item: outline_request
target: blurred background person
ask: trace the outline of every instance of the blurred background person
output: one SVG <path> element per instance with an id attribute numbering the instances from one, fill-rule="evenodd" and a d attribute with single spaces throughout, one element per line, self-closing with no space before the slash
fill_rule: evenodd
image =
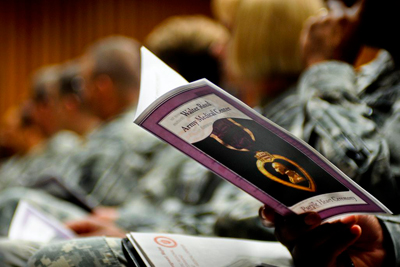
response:
<path id="1" fill-rule="evenodd" d="M 295 87 L 300 74 L 304 68 L 300 52 L 300 34 L 304 23 L 311 15 L 316 15 L 323 6 L 322 0 L 290 0 L 286 1 L 270 0 L 266 1 L 258 0 L 246 0 L 239 3 L 238 9 L 235 14 L 235 22 L 232 27 L 232 37 L 227 49 L 226 61 L 230 72 L 244 93 L 244 101 L 251 106 L 265 106 L 290 89 Z"/>
<path id="2" fill-rule="evenodd" d="M 156 226 L 169 231 L 182 231 L 182 227 L 188 233 L 214 234 L 247 238 L 270 239 L 274 237 L 268 232 L 262 235 L 261 226 L 254 211 L 260 203 L 233 186 L 220 180 L 202 167 L 182 155 L 173 148 L 168 147 L 156 159 L 154 166 L 140 181 L 141 190 L 154 206 L 155 211 L 160 206 L 162 211 L 172 215 L 178 227 L 161 223 Z M 292 43 L 292 48 L 287 48 L 291 53 L 284 50 L 280 56 L 287 60 L 283 70 L 275 63 L 276 70 L 264 69 L 265 77 L 257 72 L 256 77 L 246 73 L 237 73 L 238 79 L 254 79 L 254 83 L 259 85 L 257 88 L 264 97 L 276 98 L 276 92 L 270 93 L 269 81 L 275 85 L 275 79 L 280 79 L 281 83 L 275 90 L 280 89 L 282 93 L 287 91 L 289 85 L 295 87 L 296 80 L 303 68 L 298 51 L 301 26 L 308 17 L 316 13 L 323 6 L 320 1 L 307 1 L 305 4 L 291 0 L 286 1 L 286 6 L 280 1 L 247 1 L 238 5 L 237 17 L 242 13 L 245 19 L 243 23 L 246 27 L 240 28 L 243 32 L 245 39 L 254 45 L 239 51 L 231 50 L 225 55 L 233 57 L 237 53 L 248 53 L 253 52 L 253 58 L 240 58 L 244 63 L 239 63 L 235 61 L 237 65 L 245 65 L 258 64 L 253 62 L 257 55 L 260 43 L 264 45 L 265 38 L 259 37 L 259 31 L 254 30 L 256 24 L 262 29 L 267 29 L 275 20 L 274 16 L 264 16 L 267 11 L 275 7 L 285 15 L 285 22 L 298 26 L 293 28 L 293 34 L 282 41 Z M 212 44 L 219 44 L 224 45 L 226 41 L 225 37 L 221 38 L 221 26 L 210 20 L 206 23 L 204 18 L 198 17 L 180 17 L 169 19 L 153 30 L 147 39 L 148 47 L 177 70 L 184 69 L 185 77 L 196 77 L 192 80 L 202 77 L 192 73 L 199 70 L 202 76 L 207 74 L 193 65 L 200 51 L 213 57 Z M 104 210 L 103 214 L 98 213 L 93 217 L 98 217 L 122 226 L 126 229 L 137 229 L 135 218 L 145 217 L 141 211 L 146 209 L 138 209 L 132 207 L 146 207 L 144 199 L 138 198 L 118 210 Z M 74 222 L 70 226 L 82 232 L 83 226 L 94 222 L 85 220 L 80 222 Z M 88 228 L 94 230 L 81 233 L 86 235 L 90 234 L 97 235 L 99 229 L 104 232 L 103 226 Z M 234 205 L 238 206 L 232 214 L 220 214 L 226 207 Z M 237 37 L 230 40 L 230 45 L 241 43 L 243 39 Z M 268 60 L 267 52 L 277 54 L 272 48 L 272 51 L 263 50 L 263 59 Z M 235 34 L 236 26 L 241 27 L 242 21 L 232 25 L 232 30 Z M 182 55 L 190 53 L 194 55 L 189 57 L 192 61 L 186 60 Z M 282 45 L 279 41 L 268 39 L 275 43 L 277 48 Z M 301 7 L 304 11 L 300 17 L 296 12 Z M 258 20 L 253 21 L 248 18 L 257 18 L 252 12 L 259 15 Z M 286 82 L 288 75 L 297 77 Z M 292 56 L 296 56 L 292 67 L 290 60 Z M 211 68 L 216 74 L 221 73 L 218 69 Z M 148 223 L 154 216 L 147 212 L 149 216 Z M 271 59 L 272 65 L 280 59 Z M 276 23 L 285 23 L 279 19 Z M 245 35 L 253 31 L 252 36 Z M 228 59 L 229 62 L 240 59 Z M 269 30 L 274 33 L 275 28 Z M 286 14 L 284 6 L 288 9 Z M 266 12 L 258 12 L 262 9 Z M 199 48 L 203 44 L 203 50 Z M 156 216 L 153 220 L 158 221 Z"/>
<path id="3" fill-rule="evenodd" d="M 83 98 L 83 93 L 81 73 L 81 65 L 78 59 L 64 63 L 61 68 L 59 80 L 59 89 L 58 93 L 59 97 L 58 110 L 58 119 L 64 130 L 72 131 L 85 138 L 100 124 L 100 119 L 92 113 Z"/>
<path id="4" fill-rule="evenodd" d="M 3 177 L 3 178 L 14 182 L 7 187 L 21 185 L 28 186 L 32 186 L 43 178 L 51 176 L 62 178 L 63 174 L 70 168 L 71 161 L 72 156 L 80 150 L 84 136 L 91 131 L 97 126 L 99 120 L 89 112 L 81 100 L 81 92 L 76 91 L 76 86 L 72 86 L 72 82 L 79 72 L 79 68 L 77 64 L 68 63 L 68 64 L 57 66 L 45 67 L 35 73 L 33 80 L 33 92 L 32 119 L 34 123 L 46 137 L 46 141 L 35 147 L 35 151 L 26 158 L 26 165 L 23 171 L 16 177 Z"/>
<path id="5" fill-rule="evenodd" d="M 55 118 L 56 114 L 55 109 L 54 95 L 57 89 L 58 70 L 58 66 L 50 66 L 38 70 L 34 75 L 32 81 L 32 105 L 31 114 L 33 122 L 39 129 L 45 140 L 34 147 L 28 155 L 26 153 L 16 168 L 20 171 L 14 173 L 0 174 L 1 180 L 6 183 L 2 184 L 8 187 L 17 186 L 27 179 L 34 179 L 38 177 L 35 177 L 30 178 L 30 172 L 32 172 L 39 171 L 41 167 L 37 168 L 35 162 L 41 161 L 39 160 L 45 150 L 45 145 L 56 133 L 59 129 L 58 121 Z"/>
<path id="6" fill-rule="evenodd" d="M 22 158 L 23 165 L 15 167 L 19 172 L 8 173 L 2 172 L 1 177 L 3 184 L 0 194 L 0 213 L 1 235 L 7 235 L 9 224 L 19 201 L 24 200 L 43 211 L 51 214 L 61 220 L 71 219 L 83 216 L 86 212 L 71 204 L 60 202 L 50 195 L 69 200 L 74 197 L 68 189 L 71 182 L 65 179 L 65 173 L 75 165 L 73 158 L 81 150 L 86 134 L 90 133 L 99 122 L 98 118 L 88 112 L 81 100 L 81 94 L 73 84 L 74 80 L 80 72 L 78 64 L 73 62 L 58 66 L 46 67 L 35 73 L 33 89 L 34 108 L 32 116 L 39 129 L 46 134 L 47 139 L 35 147 L 34 151 Z M 74 189 L 73 194 L 77 193 L 82 194 Z M 36 188 L 36 190 L 26 188 Z"/>
<path id="7" fill-rule="evenodd" d="M 223 19 L 229 21 L 231 32 L 231 38 L 226 48 L 224 61 L 226 73 L 239 89 L 238 95 L 247 104 L 256 108 L 260 113 L 281 126 L 288 128 L 292 127 L 294 123 L 294 117 L 300 110 L 298 98 L 295 94 L 298 79 L 304 68 L 300 52 L 300 36 L 304 22 L 311 16 L 317 14 L 324 5 L 320 0 L 216 0 L 214 4 L 216 14 Z M 271 239 L 275 239 L 272 232 L 265 232 L 257 219 L 256 208 L 260 202 L 239 191 L 230 184 L 224 183 L 213 205 L 225 207 L 225 211 L 221 214 L 215 227 L 217 235 Z M 234 210 L 230 210 L 229 206 L 235 206 Z M 229 13 L 231 18 L 226 18 Z M 234 205 L 231 204 L 234 198 Z M 236 6 L 236 10 L 231 8 Z M 229 8 L 224 9 L 225 5 Z"/>
<path id="8" fill-rule="evenodd" d="M 140 64 L 139 43 L 133 39 L 120 36 L 112 36 L 96 42 L 88 48 L 82 59 L 82 87 L 84 100 L 88 103 L 90 110 L 102 120 L 102 124 L 88 136 L 88 140 L 84 149 L 76 157 L 77 167 L 74 171 L 68 174 L 69 180 L 103 205 L 119 205 L 131 197 L 135 196 L 137 182 L 139 178 L 149 167 L 152 156 L 156 153 L 163 143 L 136 125 L 132 122 L 135 113 L 140 82 Z"/>
<path id="9" fill-rule="evenodd" d="M 169 18 L 161 23 L 146 37 L 145 46 L 167 64 L 174 69 L 188 81 L 191 82 L 199 79 L 206 78 L 215 84 L 219 85 L 221 80 L 221 65 L 218 52 L 221 46 L 225 46 L 229 38 L 228 30 L 223 26 L 217 22 L 207 17 L 198 15 L 199 16 L 182 16 Z"/>
<path id="10" fill-rule="evenodd" d="M 394 35 L 400 3 L 396 0 L 384 5 L 372 0 L 361 1 L 328 1 L 330 13 L 312 19 L 307 23 L 302 40 L 302 49 L 308 69 L 303 75 L 300 85 L 299 95 L 305 111 L 303 123 L 305 129 L 303 137 L 315 146 L 335 164 L 351 176 L 362 186 L 375 195 L 398 215 L 377 216 L 363 215 L 350 216 L 328 224 L 321 224 L 321 219 L 317 213 L 310 213 L 283 219 L 267 207 L 259 214 L 267 224 L 275 223 L 277 235 L 282 243 L 288 248 L 297 264 L 308 266 L 344 266 L 342 264 L 360 266 L 395 266 L 399 264 L 400 246 L 398 185 L 399 169 L 399 107 L 400 72 L 399 67 L 399 39 Z M 377 58 L 356 72 L 352 65 L 363 45 L 369 45 L 382 49 Z M 309 255 L 319 255 L 311 259 Z"/>
<path id="11" fill-rule="evenodd" d="M 73 163 L 72 159 L 81 149 L 87 136 L 98 126 L 100 120 L 90 112 L 87 106 L 83 101 L 82 97 L 82 93 L 77 82 L 80 74 L 80 66 L 78 62 L 68 62 L 58 66 L 57 71 L 53 86 L 48 88 L 38 85 L 34 86 L 34 99 L 36 99 L 36 107 L 35 118 L 38 125 L 40 125 L 43 131 L 49 134 L 53 132 L 47 142 L 43 144 L 41 155 L 37 155 L 35 161 L 32 162 L 32 167 L 23 185 L 28 186 L 33 186 L 43 178 L 51 177 L 56 177 L 62 180 L 67 170 L 71 168 Z"/>
<path id="12" fill-rule="evenodd" d="M 217 215 L 211 211 L 205 212 L 206 205 L 214 193 L 221 180 L 203 167 L 172 147 L 168 146 L 158 151 L 151 168 L 140 180 L 138 186 L 142 194 L 135 194 L 133 199 L 119 208 L 97 208 L 90 218 L 80 221 L 75 221 L 68 225 L 82 235 L 98 235 L 100 231 L 107 233 L 105 225 L 101 227 L 85 228 L 88 224 L 97 225 L 93 220 L 102 220 L 117 225 L 126 231 L 141 231 L 145 230 L 179 232 L 198 234 L 211 234 L 213 227 L 211 218 Z M 200 16 L 181 16 L 167 19 L 155 28 L 145 40 L 147 47 L 173 67 L 188 80 L 195 80 L 206 77 L 211 79 L 215 82 L 220 80 L 221 72 L 218 58 L 214 53 L 213 48 L 225 44 L 228 38 L 228 32 L 223 26 L 211 19 Z M 207 220 L 199 214 L 206 214 Z M 116 228 L 109 227 L 111 232 Z"/>
<path id="13" fill-rule="evenodd" d="M 132 123 L 136 106 L 139 77 L 139 46 L 135 40 L 120 36 L 113 36 L 97 42 L 90 47 L 82 60 L 65 64 L 58 73 L 55 87 L 38 87 L 35 91 L 40 104 L 37 108 L 37 121 L 49 132 L 56 132 L 55 128 L 68 130 L 61 131 L 48 141 L 43 154 L 30 163 L 30 172 L 25 174 L 23 185 L 39 188 L 44 184 L 33 175 L 40 173 L 40 178 L 57 177 L 70 189 L 77 193 L 93 208 L 100 203 L 104 205 L 116 205 L 136 196 L 137 180 L 147 167 L 153 152 L 160 146 L 161 142 Z M 51 214 L 62 221 L 80 218 L 87 211 L 76 206 L 70 209 L 59 209 L 61 205 L 73 206 L 62 201 L 49 201 L 50 195 L 32 190 L 14 188 L 0 193 L 0 199 L 2 214 L 11 214 L 20 199 L 27 201 L 41 210 Z M 2 229 L 7 230 L 10 216 L 4 216 Z M 67 138 L 75 137 L 80 146 L 73 146 Z M 49 193 L 56 194 L 51 186 Z M 46 120 L 46 112 L 52 113 Z M 84 134 L 86 138 L 81 138 L 78 134 Z M 68 148 L 69 154 L 64 153 Z"/>
<path id="14" fill-rule="evenodd" d="M 399 167 L 400 158 L 397 132 L 399 127 L 398 104 L 399 72 L 398 41 L 394 39 L 392 33 L 395 22 L 394 10 L 398 10 L 399 6 L 393 2 L 388 6 L 381 6 L 372 0 L 349 1 L 327 1 L 330 12 L 310 19 L 306 25 L 302 39 L 302 50 L 305 63 L 308 68 L 300 80 L 298 93 L 301 110 L 297 116 L 296 134 L 315 148 L 340 169 L 389 208 L 393 212 L 398 213 L 400 194 L 398 182 L 400 176 Z M 353 65 L 365 44 L 382 50 L 374 60 L 358 69 Z M 379 17 L 379 24 L 374 18 Z"/>
<path id="15" fill-rule="evenodd" d="M 33 122 L 33 106 L 31 101 L 27 101 L 19 106 L 11 108 L 4 116 L 1 125 L 1 132 L 0 136 L 1 148 L 7 151 L 4 155 L 3 163 L 0 167 L 0 188 L 5 188 L 9 181 L 7 178 L 8 176 L 17 177 L 23 172 L 23 163 L 28 156 L 27 155 L 33 152 L 36 146 L 37 146 L 44 141 L 44 137 L 39 127 Z"/>

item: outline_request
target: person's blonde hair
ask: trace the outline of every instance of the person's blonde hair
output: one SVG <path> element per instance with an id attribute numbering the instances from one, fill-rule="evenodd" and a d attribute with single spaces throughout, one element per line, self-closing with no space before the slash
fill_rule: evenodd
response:
<path id="1" fill-rule="evenodd" d="M 235 19 L 238 6 L 241 0 L 212 0 L 211 2 L 211 6 L 212 12 L 216 19 L 229 28 L 230 28 L 234 25 L 234 21 Z"/>
<path id="2" fill-rule="evenodd" d="M 230 63 L 233 73 L 241 77 L 252 79 L 264 79 L 276 75 L 298 75 L 303 69 L 299 45 L 300 34 L 304 23 L 311 15 L 315 15 L 323 6 L 322 0 L 242 0 L 237 10 L 235 26 L 233 30 L 233 37 L 230 49 Z"/>

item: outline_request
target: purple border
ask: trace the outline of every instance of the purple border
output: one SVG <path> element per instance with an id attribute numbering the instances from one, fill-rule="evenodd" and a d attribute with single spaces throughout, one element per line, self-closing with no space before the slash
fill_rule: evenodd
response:
<path id="1" fill-rule="evenodd" d="M 210 94 L 214 94 L 221 98 L 258 123 L 263 126 L 307 156 L 328 173 L 337 180 L 352 191 L 367 203 L 363 205 L 347 205 L 330 208 L 319 212 L 322 219 L 324 219 L 344 213 L 358 212 L 375 213 L 386 213 L 386 211 L 378 205 L 369 197 L 341 175 L 336 169 L 326 162 L 311 149 L 268 121 L 262 116 L 245 106 L 240 102 L 212 87 L 202 84 L 192 89 L 179 93 L 163 103 L 146 118 L 141 124 L 141 126 L 194 159 L 195 159 L 214 172 L 248 193 L 263 203 L 267 204 L 273 208 L 282 215 L 294 214 L 287 207 L 245 179 L 223 165 L 213 159 L 195 147 L 189 144 L 177 136 L 158 124 L 166 115 L 183 104 L 196 98 Z"/>

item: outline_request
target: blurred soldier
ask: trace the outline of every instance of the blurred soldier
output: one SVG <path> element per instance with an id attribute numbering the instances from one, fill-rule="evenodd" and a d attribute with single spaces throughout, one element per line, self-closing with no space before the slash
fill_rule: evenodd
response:
<path id="1" fill-rule="evenodd" d="M 133 123 L 138 95 L 140 71 L 140 63 L 139 44 L 134 40 L 126 37 L 114 36 L 99 41 L 92 45 L 87 51 L 82 60 L 82 67 L 81 84 L 84 95 L 84 99 L 88 104 L 92 112 L 100 118 L 103 122 L 96 130 L 90 134 L 84 148 L 75 159 L 78 167 L 73 171 L 67 174 L 69 180 L 103 205 L 119 205 L 135 195 L 137 180 L 148 168 L 152 155 L 164 144 Z"/>
<path id="2" fill-rule="evenodd" d="M 400 160 L 399 140 L 400 118 L 399 113 L 400 93 L 400 42 L 395 33 L 398 23 L 399 1 L 389 1 L 384 5 L 374 0 L 358 0 L 356 1 L 327 1 L 331 12 L 310 19 L 305 27 L 302 46 L 305 61 L 308 67 L 301 80 L 299 94 L 304 113 L 299 124 L 304 128 L 302 137 L 316 147 L 335 164 L 351 176 L 362 186 L 391 208 L 398 215 L 376 216 L 359 215 L 346 217 L 334 222 L 320 225 L 322 220 L 317 213 L 308 213 L 284 219 L 274 215 L 273 211 L 267 208 L 261 212 L 263 220 L 269 224 L 275 223 L 277 236 L 292 254 L 295 263 L 301 266 L 400 266 L 400 237 L 399 194 Z M 363 44 L 384 49 L 376 59 L 356 72 L 352 65 Z"/>
<path id="3" fill-rule="evenodd" d="M 55 96 L 58 84 L 59 72 L 58 66 L 53 66 L 49 67 L 46 67 L 36 72 L 33 79 L 33 103 L 32 118 L 34 122 L 39 128 L 46 139 L 46 141 L 35 147 L 34 150 L 23 158 L 23 166 L 19 167 L 20 171 L 13 176 L 9 173 L 6 175 L 1 175 L 3 181 L 8 181 L 4 186 L 10 187 L 20 185 L 26 182 L 34 180 L 39 176 L 39 173 L 43 167 L 47 166 L 46 155 L 48 145 L 51 144 L 51 140 L 59 130 L 59 125 L 57 120 L 55 117 L 57 113 L 56 108 Z M 66 150 L 60 149 L 60 153 L 62 153 Z M 75 145 L 75 140 L 71 142 Z"/>
<path id="4" fill-rule="evenodd" d="M 82 93 L 76 80 L 79 76 L 80 70 L 80 65 L 76 62 L 69 62 L 59 67 L 54 87 L 46 88 L 36 86 L 34 92 L 34 99 L 36 99 L 36 108 L 35 119 L 45 133 L 51 137 L 45 144 L 40 155 L 34 163 L 33 170 L 30 171 L 28 179 L 24 185 L 34 185 L 36 181 L 40 181 L 40 178 L 52 176 L 61 179 L 65 178 L 64 173 L 71 168 L 72 160 L 76 154 L 80 151 L 86 136 L 94 130 L 100 122 L 98 118 L 89 112 L 87 106 L 82 99 Z"/>
<path id="5" fill-rule="evenodd" d="M 0 136 L 1 148 L 11 153 L 0 167 L 0 189 L 7 187 L 8 183 L 12 182 L 12 178 L 19 177 L 23 172 L 25 164 L 30 153 L 34 153 L 35 148 L 42 142 L 44 141 L 44 137 L 40 129 L 34 122 L 32 116 L 33 107 L 32 102 L 28 101 L 22 104 L 21 106 L 13 108 L 7 112 L 2 123 L 1 133 Z"/>
<path id="6" fill-rule="evenodd" d="M 69 63 L 61 67 L 53 67 L 40 70 L 36 75 L 34 81 L 34 121 L 48 138 L 48 140 L 35 148 L 35 150 L 22 158 L 23 165 L 18 173 L 3 173 L 2 179 L 8 182 L 3 186 L 3 190 L 0 194 L 0 215 L 1 234 L 7 234 L 9 224 L 19 200 L 23 199 L 41 210 L 49 213 L 61 220 L 75 219 L 83 216 L 86 212 L 71 204 L 59 201 L 52 195 L 70 200 L 72 195 L 68 190 L 69 181 L 65 180 L 64 174 L 75 164 L 73 160 L 76 154 L 80 151 L 86 134 L 92 131 L 94 127 L 98 124 L 99 120 L 88 112 L 81 100 L 82 93 L 73 88 L 72 82 L 79 72 L 78 64 L 74 63 Z M 23 188 L 17 186 L 33 187 L 41 191 Z M 48 191 L 50 195 L 42 191 Z"/>
<path id="7" fill-rule="evenodd" d="M 82 225 L 86 225 L 92 221 L 98 219 L 114 223 L 126 231 L 152 230 L 193 233 L 212 234 L 216 214 L 204 206 L 210 200 L 221 180 L 203 167 L 172 147 L 168 146 L 156 152 L 151 169 L 141 178 L 138 186 L 140 193 L 136 193 L 134 198 L 118 209 L 101 207 L 95 210 L 91 218 L 69 224 L 75 230 L 80 231 Z M 212 20 L 201 16 L 185 16 L 168 19 L 155 28 L 146 40 L 148 47 L 169 64 L 178 70 L 182 70 L 185 77 L 190 80 L 195 80 L 206 76 L 216 81 L 220 80 L 220 72 L 218 60 L 214 55 L 213 47 L 221 45 L 227 41 L 228 34 L 225 28 Z M 99 233 L 87 231 L 84 235 L 96 235 Z M 209 220 L 203 221 L 201 214 L 205 215 Z M 202 69 L 196 66 L 198 61 L 202 64 Z M 212 66 L 208 70 L 206 62 Z"/>
<path id="8" fill-rule="evenodd" d="M 215 14 L 229 25 L 231 32 L 231 39 L 227 46 L 224 60 L 227 72 L 240 89 L 242 100 L 251 106 L 257 106 L 257 110 L 269 119 L 283 127 L 292 125 L 292 114 L 297 114 L 300 110 L 296 104 L 298 96 L 293 96 L 296 89 L 297 80 L 304 68 L 300 53 L 300 35 L 303 23 L 311 16 L 316 14 L 323 5 L 321 0 L 241 0 L 214 0 L 213 5 Z M 272 232 L 265 233 L 257 218 L 256 207 L 259 202 L 234 188 L 225 185 L 219 194 L 220 198 L 213 205 L 221 206 L 222 211 L 214 230 L 218 235 L 254 238 L 274 239 Z M 237 207 L 232 210 L 229 206 Z M 283 105 L 276 108 L 276 104 Z"/>

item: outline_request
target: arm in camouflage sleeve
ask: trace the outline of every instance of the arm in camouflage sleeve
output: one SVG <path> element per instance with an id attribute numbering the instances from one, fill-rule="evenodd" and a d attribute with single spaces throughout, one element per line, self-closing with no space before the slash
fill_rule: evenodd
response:
<path id="1" fill-rule="evenodd" d="M 392 243 L 393 248 L 392 255 L 392 259 L 394 255 L 395 266 L 399 267 L 400 265 L 400 215 L 395 215 L 393 216 L 377 216 L 380 221 L 382 226 L 390 236 L 390 240 Z"/>
<path id="2" fill-rule="evenodd" d="M 299 92 L 304 111 L 303 123 L 301 126 L 302 138 L 314 147 L 344 172 L 394 211 L 398 211 L 399 192 L 391 175 L 389 149 L 386 141 L 380 133 L 376 124 L 370 117 L 372 110 L 357 97 L 356 74 L 352 66 L 343 62 L 332 61 L 314 65 L 303 74 L 299 84 Z"/>

